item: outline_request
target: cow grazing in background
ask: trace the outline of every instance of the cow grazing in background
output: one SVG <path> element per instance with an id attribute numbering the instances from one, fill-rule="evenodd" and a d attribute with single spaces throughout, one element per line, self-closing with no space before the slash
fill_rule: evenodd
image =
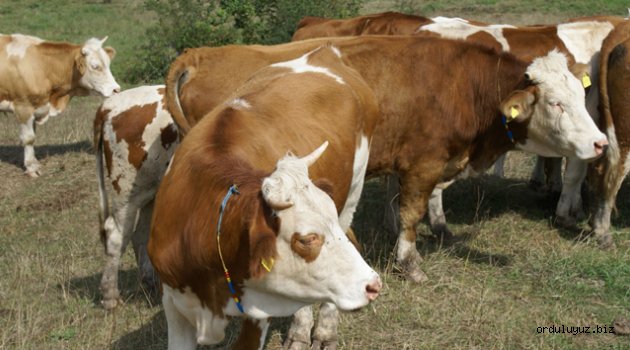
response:
<path id="1" fill-rule="evenodd" d="M 414 228 L 425 212 L 429 196 L 437 184 L 467 173 L 484 169 L 506 151 L 516 148 L 548 156 L 570 156 L 587 160 L 600 156 L 607 143 L 605 136 L 598 130 L 584 106 L 584 91 L 581 84 L 568 69 L 565 55 L 554 52 L 529 64 L 517 59 L 512 55 L 470 43 L 433 38 L 407 37 L 366 37 L 315 39 L 274 46 L 233 46 L 192 49 L 177 58 L 171 66 L 167 79 L 167 105 L 181 132 L 185 133 L 203 117 L 202 112 L 212 110 L 214 101 L 225 99 L 226 92 L 236 90 L 253 72 L 271 63 L 293 59 L 327 42 L 332 42 L 346 64 L 355 69 L 375 92 L 380 107 L 380 118 L 374 134 L 367 171 L 368 176 L 397 172 L 402 178 L 401 209 L 402 228 L 398 239 L 397 262 L 410 279 L 418 282 L 427 278 L 419 266 L 420 256 L 415 246 L 416 233 Z M 310 322 L 299 322 L 305 329 L 290 331 L 288 343 L 309 342 Z M 336 325 L 323 332 L 327 339 L 315 339 L 322 344 L 334 343 Z M 513 143 L 502 124 L 502 114 L 516 117 L 509 125 L 514 139 Z M 295 339 L 291 334 L 299 334 L 301 338 Z"/>
<path id="2" fill-rule="evenodd" d="M 614 27 L 626 21 L 625 18 L 600 16 L 577 18 L 563 24 L 526 27 L 517 27 L 505 24 L 489 24 L 457 18 L 438 17 L 432 18 L 417 17 L 416 22 L 420 24 L 415 29 L 404 25 L 399 28 L 407 28 L 406 32 L 400 30 L 398 34 L 419 35 L 433 34 L 452 39 L 459 39 L 479 43 L 496 49 L 512 53 L 521 59 L 531 62 L 535 58 L 545 55 L 549 50 L 556 48 L 567 55 L 572 61 L 589 65 L 589 69 L 583 72 L 590 74 L 585 78 L 581 72 L 579 78 L 584 78 L 584 87 L 590 87 L 587 97 L 587 108 L 594 119 L 598 121 L 598 90 L 597 86 L 598 68 L 598 54 L 604 39 Z M 556 222 L 562 226 L 571 227 L 576 226 L 576 218 L 583 216 L 580 190 L 586 171 L 586 164 L 576 159 L 569 159 L 567 165 L 567 173 L 563 183 L 561 171 L 561 161 L 557 159 L 546 164 L 550 177 L 549 185 L 552 190 L 562 193 L 556 212 Z M 325 36 L 335 36 L 353 31 L 349 28 L 354 26 L 354 35 L 377 34 L 390 34 L 386 29 L 366 31 L 363 18 L 369 17 L 372 21 L 381 20 L 398 21 L 390 12 L 352 19 L 320 21 L 315 24 L 303 23 L 299 26 L 297 40 Z M 431 229 L 434 234 L 448 238 L 452 235 L 447 227 L 442 202 L 442 191 L 450 184 L 446 183 L 437 187 L 429 202 L 429 218 Z M 532 183 L 541 186 L 545 182 L 545 164 L 539 159 L 532 174 Z M 393 198 L 398 191 L 398 180 L 389 180 L 388 199 Z M 397 219 L 388 211 L 386 215 L 387 226 L 396 228 Z M 495 175 L 503 176 L 503 156 L 495 166 Z M 398 211 L 395 200 L 388 200 L 394 207 L 393 214 Z"/>
<path id="3" fill-rule="evenodd" d="M 72 96 L 83 96 L 94 93 L 107 97 L 121 90 L 110 71 L 110 62 L 116 52 L 110 47 L 101 47 L 106 39 L 100 40 L 94 38 L 87 40 L 82 46 L 63 42 L 48 42 L 35 37 L 18 34 L 11 35 L 0 35 L 0 106 L 0 110 L 14 112 L 20 124 L 20 139 L 24 147 L 24 165 L 29 176 L 36 177 L 40 175 L 40 165 L 35 156 L 34 148 L 36 124 L 42 124 L 51 116 L 56 116 L 64 110 Z"/>
<path id="4" fill-rule="evenodd" d="M 291 315 L 301 307 L 323 301 L 332 303 L 344 310 L 352 310 L 363 306 L 376 297 L 382 285 L 378 276 L 365 262 L 345 234 L 351 223 L 363 185 L 371 139 L 378 116 L 378 107 L 372 91 L 355 71 L 343 64 L 335 47 L 323 46 L 290 61 L 278 62 L 261 70 L 200 122 L 182 141 L 162 182 L 156 198 L 148 252 L 163 284 L 163 303 L 168 323 L 169 349 L 195 349 L 197 344 L 213 344 L 222 341 L 228 316 L 246 316 L 245 321 L 235 349 L 262 349 L 270 317 Z M 225 282 L 230 277 L 234 289 Z M 232 185 L 238 186 L 238 192 L 232 192 Z"/>
<path id="5" fill-rule="evenodd" d="M 611 214 L 615 204 L 617 193 L 625 177 L 630 169 L 630 110 L 628 106 L 630 83 L 630 21 L 619 26 L 607 37 L 602 47 L 600 61 L 600 79 L 599 83 L 600 91 L 600 128 L 608 137 L 610 141 L 610 146 L 605 156 L 595 162 L 589 169 L 589 183 L 596 194 L 595 203 L 595 210 L 590 222 L 594 234 L 601 246 L 614 248 L 614 243 L 610 234 Z"/>
<path id="6" fill-rule="evenodd" d="M 164 85 L 144 86 L 126 90 L 106 99 L 97 111 L 94 123 L 94 136 L 99 184 L 100 206 L 99 216 L 101 237 L 107 257 L 100 288 L 103 296 L 102 305 L 107 309 L 112 309 L 121 302 L 118 286 L 118 273 L 121 257 L 129 242 L 132 242 L 141 278 L 145 285 L 154 289 L 157 285 L 157 280 L 146 252 L 151 217 L 157 188 L 178 143 L 178 135 L 170 115 L 164 105 Z M 106 180 L 111 186 L 111 191 L 107 191 Z"/>
<path id="7" fill-rule="evenodd" d="M 431 19 L 425 17 L 393 12 L 384 12 L 386 13 L 373 14 L 347 19 L 330 19 L 319 17 L 305 17 L 298 23 L 297 28 L 292 37 L 292 41 L 323 37 L 350 36 L 368 35 L 372 34 L 387 35 L 408 35 L 414 32 L 422 25 L 432 23 Z"/>

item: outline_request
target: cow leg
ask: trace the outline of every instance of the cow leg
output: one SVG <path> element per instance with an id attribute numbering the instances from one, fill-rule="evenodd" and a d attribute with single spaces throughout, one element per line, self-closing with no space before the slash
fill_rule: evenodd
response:
<path id="1" fill-rule="evenodd" d="M 263 350 L 269 325 L 269 319 L 258 319 L 244 318 L 240 333 L 238 339 L 232 347 L 232 350 Z"/>
<path id="2" fill-rule="evenodd" d="M 140 210 L 138 221 L 135 230 L 132 235 L 132 247 L 133 247 L 139 271 L 139 276 L 144 286 L 148 288 L 151 293 L 157 293 L 159 284 L 159 278 L 155 272 L 147 253 L 147 245 L 149 237 L 151 219 L 154 203 L 152 200 Z"/>
<path id="3" fill-rule="evenodd" d="M 32 177 L 37 177 L 41 175 L 40 170 L 41 165 L 38 161 L 35 156 L 34 146 L 35 138 L 35 119 L 32 115 L 25 121 L 20 123 L 20 138 L 21 142 L 24 147 L 24 162 L 25 170 L 26 174 Z"/>
<path id="4" fill-rule="evenodd" d="M 285 341 L 282 348 L 289 350 L 301 350 L 308 349 L 311 342 L 311 330 L 314 324 L 312 309 L 311 305 L 300 309 L 294 314 L 292 323 L 289 330 Z"/>
<path id="5" fill-rule="evenodd" d="M 506 154 L 503 154 L 495 161 L 494 165 L 493 174 L 498 177 L 503 178 L 504 176 L 504 167 L 506 156 Z"/>
<path id="6" fill-rule="evenodd" d="M 430 170 L 441 169 L 437 167 L 433 169 L 428 169 L 424 168 L 415 170 L 412 174 L 418 174 L 418 176 L 408 175 L 403 178 L 402 185 L 400 218 L 401 216 L 401 229 L 397 243 L 397 261 L 402 271 L 406 274 L 407 278 L 417 283 L 423 282 L 428 279 L 425 273 L 420 269 L 419 265 L 422 259 L 416 247 L 416 224 L 422 219 L 425 214 L 429 197 L 435 187 L 435 182 L 431 181 L 429 186 L 426 178 L 420 176 L 430 176 Z"/>
<path id="7" fill-rule="evenodd" d="M 399 213 L 400 209 L 399 205 L 400 181 L 398 176 L 392 174 L 384 177 L 386 188 L 386 194 L 385 198 L 386 206 L 383 219 L 385 229 L 392 234 L 399 232 Z"/>
<path id="8" fill-rule="evenodd" d="M 121 302 L 118 284 L 118 273 L 120 265 L 120 259 L 130 240 L 133 232 L 137 211 L 136 207 L 132 205 L 123 205 L 116 211 L 116 215 L 108 217 L 105 221 L 104 226 L 106 234 L 105 249 L 106 247 L 106 262 L 101 281 L 100 288 L 103 298 L 102 303 L 104 308 L 108 310 L 115 308 Z M 121 226 L 115 218 L 118 218 L 122 224 Z"/>
<path id="9" fill-rule="evenodd" d="M 529 184 L 531 188 L 537 191 L 542 190 L 546 184 L 545 177 L 544 166 L 545 158 L 537 155 L 535 165 L 530 178 Z"/>
<path id="10" fill-rule="evenodd" d="M 167 322 L 168 334 L 168 350 L 193 350 L 197 349 L 196 331 L 192 324 L 179 312 L 172 298 L 168 293 L 164 293 L 162 300 L 164 310 Z"/>
<path id="11" fill-rule="evenodd" d="M 556 223 L 562 227 L 575 228 L 577 219 L 584 216 L 582 208 L 581 191 L 581 186 L 586 174 L 587 167 L 585 162 L 575 159 L 567 159 L 567 166 L 562 188 L 562 192 L 556 210 Z"/>
<path id="12" fill-rule="evenodd" d="M 441 183 L 434 188 L 428 202 L 428 213 L 431 230 L 434 236 L 444 241 L 448 241 L 453 239 L 453 234 L 447 226 L 442 199 L 443 191 L 451 185 L 454 181 L 447 182 Z"/>
<path id="13" fill-rule="evenodd" d="M 546 158 L 544 163 L 545 167 L 544 171 L 547 181 L 548 190 L 553 193 L 561 193 L 563 184 L 562 175 L 562 158 L 552 157 L 554 158 Z"/>
<path id="14" fill-rule="evenodd" d="M 320 308 L 317 321 L 317 324 L 314 330 L 312 348 L 314 350 L 335 350 L 337 347 L 339 317 L 339 313 L 335 305 L 331 303 L 323 303 Z"/>

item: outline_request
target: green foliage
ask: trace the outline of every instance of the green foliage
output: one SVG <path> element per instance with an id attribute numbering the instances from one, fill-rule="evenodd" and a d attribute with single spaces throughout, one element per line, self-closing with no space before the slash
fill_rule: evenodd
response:
<path id="1" fill-rule="evenodd" d="M 147 30 L 145 43 L 140 47 L 137 61 L 128 72 L 127 79 L 136 82 L 162 81 L 170 62 L 186 48 L 204 46 L 217 46 L 229 44 L 273 44 L 289 41 L 298 21 L 303 17 L 308 15 L 340 18 L 357 15 L 363 0 L 312 1 L 300 0 L 277 0 L 273 1 L 257 0 L 145 0 L 144 8 L 156 14 L 158 22 Z"/>

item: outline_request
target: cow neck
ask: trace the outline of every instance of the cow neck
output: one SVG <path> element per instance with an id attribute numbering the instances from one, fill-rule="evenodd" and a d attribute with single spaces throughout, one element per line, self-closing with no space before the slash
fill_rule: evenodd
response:
<path id="1" fill-rule="evenodd" d="M 231 196 L 240 194 L 236 185 L 231 185 L 221 203 L 216 231 L 217 243 L 217 248 L 227 284 L 228 288 L 237 307 L 240 312 L 244 314 L 244 310 L 242 306 L 232 283 L 231 277 L 228 269 L 223 258 L 220 240 L 221 230 L 221 226 L 222 220 L 227 203 Z"/>
<path id="2" fill-rule="evenodd" d="M 43 43 L 38 46 L 41 50 L 42 54 L 48 58 L 46 64 L 48 73 L 47 77 L 52 88 L 52 94 L 58 97 L 69 94 L 74 96 L 79 95 L 87 95 L 88 92 L 84 89 L 78 87 L 78 83 L 80 76 L 75 64 L 75 59 L 77 55 L 81 55 L 81 46 L 64 43 Z M 68 67 L 73 67 L 71 72 Z"/>
<path id="3" fill-rule="evenodd" d="M 475 171 L 484 171 L 492 165 L 497 158 L 506 152 L 515 148 L 516 144 L 525 142 L 527 135 L 527 127 L 529 120 L 518 123 L 511 120 L 501 112 L 501 104 L 513 91 L 522 90 L 532 85 L 531 81 L 525 78 L 526 64 L 508 54 L 500 54 L 497 60 L 496 83 L 497 91 L 493 100 L 484 108 L 478 136 L 473 147 L 470 159 L 471 165 Z M 480 101 L 480 97 L 477 97 L 476 101 Z"/>

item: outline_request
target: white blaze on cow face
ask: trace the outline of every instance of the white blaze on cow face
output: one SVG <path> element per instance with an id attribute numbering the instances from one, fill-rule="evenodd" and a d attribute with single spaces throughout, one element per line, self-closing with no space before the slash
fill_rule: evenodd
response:
<path id="1" fill-rule="evenodd" d="M 330 71 L 328 68 L 313 65 L 308 62 L 309 56 L 321 48 L 317 48 L 294 60 L 276 63 L 271 65 L 271 67 L 286 68 L 290 69 L 295 73 L 320 73 L 328 76 L 332 78 L 340 84 L 345 84 L 344 80 L 339 76 Z"/>
<path id="2" fill-rule="evenodd" d="M 525 144 L 517 144 L 517 148 L 545 156 L 563 156 L 587 160 L 591 160 L 602 154 L 604 146 L 608 144 L 606 136 L 600 131 L 587 111 L 584 101 L 584 89 L 581 82 L 568 70 L 566 56 L 554 50 L 546 56 L 535 59 L 526 72 L 532 80 L 537 83 L 535 90 L 535 96 L 530 96 L 531 118 L 528 127 L 528 137 Z"/>
<path id="3" fill-rule="evenodd" d="M 285 309 L 286 315 L 292 314 L 300 307 L 311 303 L 325 301 L 334 302 L 341 310 L 352 310 L 366 305 L 377 296 L 381 283 L 377 273 L 369 267 L 346 236 L 340 225 L 335 205 L 330 196 L 313 184 L 308 175 L 308 167 L 323 153 L 326 143 L 312 154 L 301 159 L 288 155 L 278 161 L 276 170 L 263 181 L 262 189 L 265 200 L 272 208 L 284 207 L 275 211 L 280 223 L 276 244 L 278 256 L 271 270 L 259 279 L 246 280 L 243 298 L 243 305 L 247 311 L 250 304 L 248 299 L 255 296 L 259 298 L 262 293 L 281 296 L 295 302 L 282 304 L 293 307 Z M 258 301 L 256 305 L 256 317 L 279 312 L 277 303 Z"/>
<path id="4" fill-rule="evenodd" d="M 102 45 L 107 38 L 100 40 L 94 38 L 87 40 L 81 50 L 83 64 L 80 69 L 82 76 L 80 79 L 80 85 L 105 97 L 108 97 L 115 93 L 120 92 L 120 86 L 115 80 L 111 72 L 110 67 L 111 58 L 115 55 L 115 51 L 111 48 L 103 48 Z"/>
<path id="5" fill-rule="evenodd" d="M 6 47 L 6 52 L 9 57 L 14 56 L 12 57 L 23 58 L 26 54 L 27 49 L 32 46 L 37 45 L 44 41 L 41 39 L 36 37 L 20 34 L 11 34 L 11 41 Z"/>
<path id="6" fill-rule="evenodd" d="M 484 26 L 480 26 L 472 24 L 466 20 L 459 18 L 440 17 L 430 18 L 435 22 L 419 27 L 417 31 L 429 31 L 439 34 L 444 38 L 465 40 L 467 38 L 471 35 L 481 32 L 487 33 L 496 39 L 501 45 L 503 51 L 509 51 L 510 48 L 508 43 L 503 34 L 503 28 L 517 28 L 511 25 L 497 24 Z"/>

